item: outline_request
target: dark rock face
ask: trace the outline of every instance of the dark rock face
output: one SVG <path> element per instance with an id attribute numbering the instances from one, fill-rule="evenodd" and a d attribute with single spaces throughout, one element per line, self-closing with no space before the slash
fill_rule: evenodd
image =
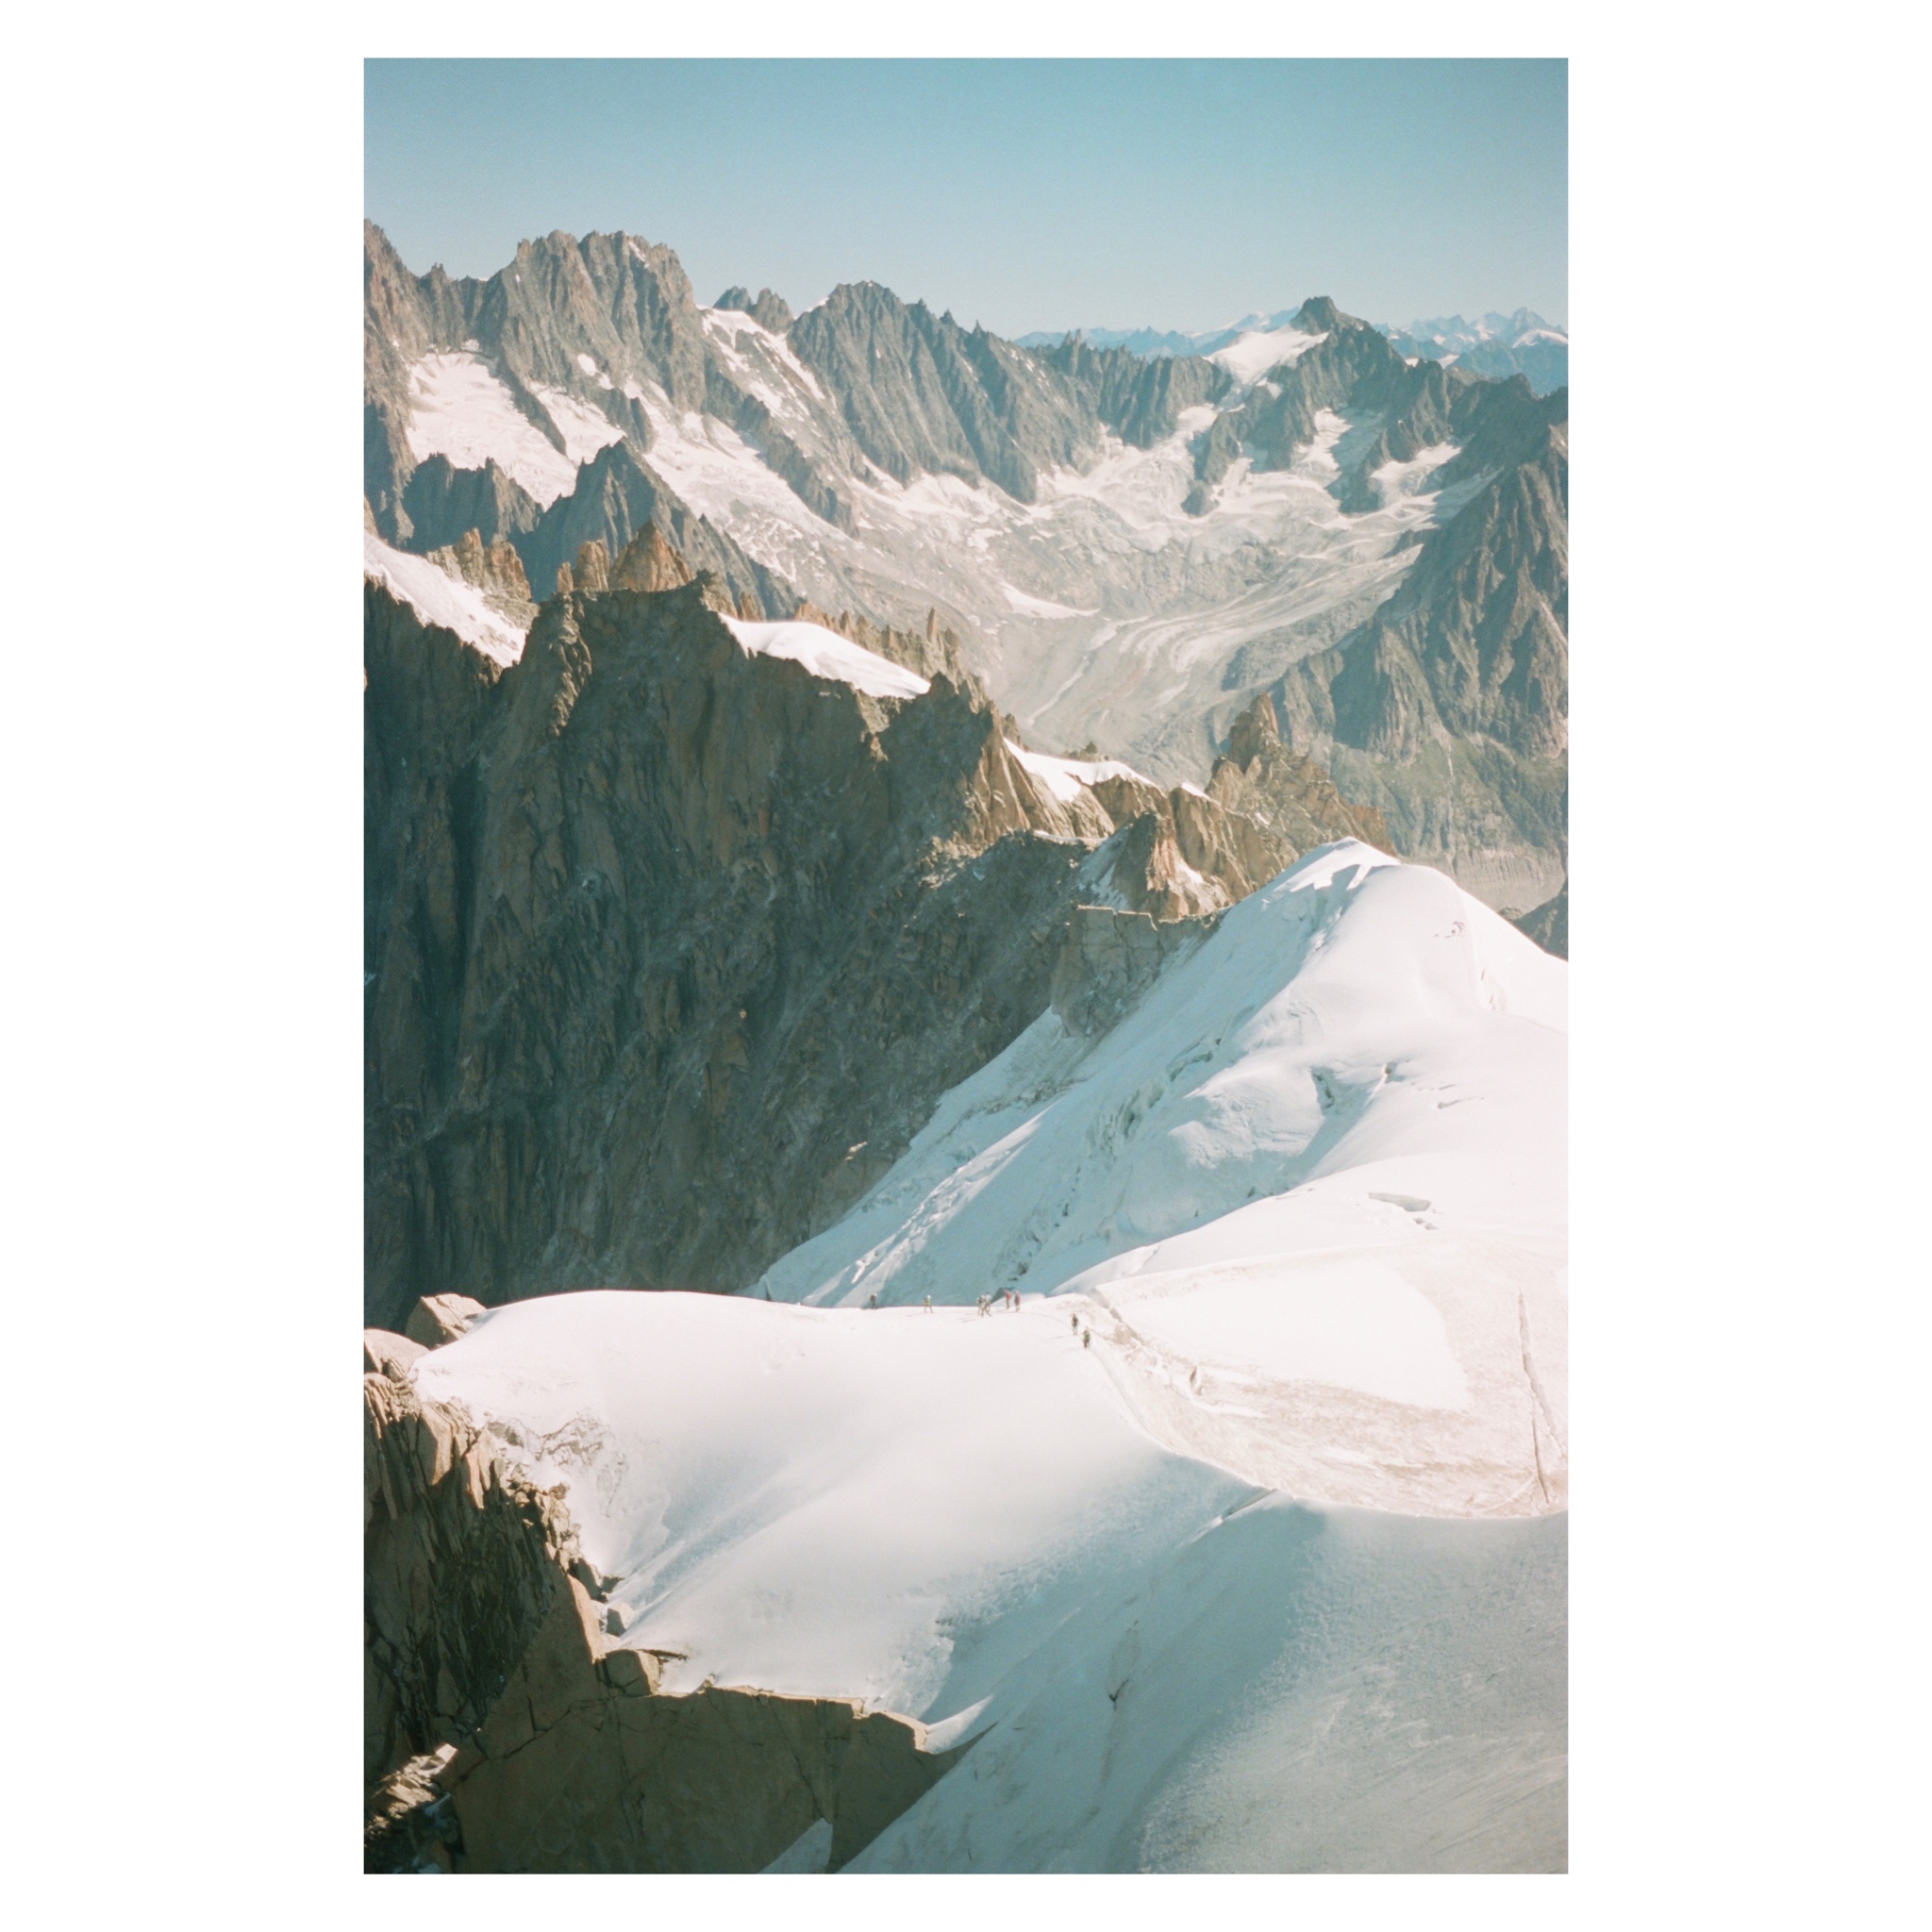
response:
<path id="1" fill-rule="evenodd" d="M 454 542 L 466 531 L 475 529 L 486 543 L 500 539 L 522 540 L 537 528 L 541 513 L 528 494 L 491 459 L 480 471 L 458 470 L 443 456 L 434 456 L 410 472 L 401 494 L 411 547 L 425 551 Z"/>
<path id="2" fill-rule="evenodd" d="M 1567 397 L 1563 392 L 1540 404 L 1518 383 L 1482 389 L 1463 432 L 1469 439 L 1444 478 L 1480 483 L 1473 498 L 1424 541 L 1420 557 L 1394 595 L 1338 644 L 1293 666 L 1274 686 L 1296 743 L 1323 761 L 1352 795 L 1372 802 L 1386 814 L 1397 852 L 1467 874 L 1486 849 L 1539 851 L 1551 882 L 1562 874 L 1567 847 Z"/>
<path id="3" fill-rule="evenodd" d="M 1568 958 L 1567 929 L 1567 880 L 1564 887 L 1552 900 L 1527 913 L 1506 912 L 1505 915 L 1541 947 L 1558 958 Z"/>
<path id="4" fill-rule="evenodd" d="M 365 1783 L 371 1783 L 448 1738 L 467 1735 L 482 1723 L 553 1605 L 557 1566 L 576 1559 L 575 1532 L 556 1492 L 537 1490 L 502 1469 L 493 1445 L 460 1410 L 418 1400 L 404 1371 L 364 1374 L 365 1565 Z"/>
<path id="5" fill-rule="evenodd" d="M 845 425 L 865 458 L 897 481 L 908 482 L 921 473 L 990 478 L 1021 502 L 1034 502 L 1041 462 L 1071 462 L 1092 442 L 1091 427 L 1067 396 L 1039 382 L 1035 358 L 980 329 L 965 330 L 948 316 L 937 317 L 921 302 L 908 307 L 879 284 L 840 286 L 822 305 L 795 320 L 787 339 L 803 360 L 820 375 L 838 400 Z"/>
<path id="6" fill-rule="evenodd" d="M 777 574 L 749 558 L 730 537 L 692 511 L 625 443 L 610 444 L 580 471 L 575 491 L 553 503 L 528 533 L 515 538 L 529 581 L 543 595 L 552 591 L 559 565 L 572 563 L 583 543 L 600 542 L 610 557 L 618 556 L 646 526 L 655 526 L 693 568 L 710 571 L 727 586 L 734 599 L 749 596 L 760 614 L 774 618 L 791 612 L 797 595 Z"/>
<path id="7" fill-rule="evenodd" d="M 1217 364 L 1198 357 L 1143 358 L 1124 348 L 1097 349 L 1074 336 L 1038 357 L 1042 365 L 1065 378 L 1070 388 L 1083 398 L 1097 420 L 1116 432 L 1128 445 L 1144 449 L 1174 432 L 1181 411 L 1203 404 L 1219 402 L 1233 387 L 1232 378 Z"/>
<path id="8" fill-rule="evenodd" d="M 791 325 L 792 314 L 783 298 L 768 288 L 761 289 L 755 301 L 744 288 L 739 286 L 726 291 L 713 306 L 718 308 L 733 308 L 748 314 L 764 327 L 781 335 Z"/>
<path id="9" fill-rule="evenodd" d="M 933 1098 L 1003 1047 L 1044 1005 L 1053 955 L 1085 845 L 1007 755 L 994 712 L 980 695 L 942 685 L 917 705 L 884 705 L 782 661 L 743 656 L 693 587 L 659 597 L 575 595 L 545 607 L 521 664 L 491 679 L 472 654 L 378 605 L 370 630 L 369 1305 L 388 1325 L 414 1295 L 449 1286 L 486 1299 L 583 1284 L 734 1288 L 845 1207 L 920 1124 Z"/>
<path id="10" fill-rule="evenodd" d="M 1053 1008 L 1071 1032 L 1091 1039 L 1107 1032 L 1147 990 L 1169 961 L 1198 944 L 1218 924 L 1215 915 L 1158 923 L 1145 912 L 1087 906 L 1077 908 L 1066 928 L 1051 988 Z"/>
<path id="11" fill-rule="evenodd" d="M 931 621 L 923 636 L 843 621 L 859 641 L 932 677 L 926 696 L 881 701 L 741 648 L 714 613 L 730 600 L 717 578 L 656 592 L 575 589 L 541 607 L 521 662 L 504 672 L 369 588 L 366 895 L 367 1305 L 372 1324 L 394 1328 L 418 1296 L 454 1291 L 487 1302 L 586 1285 L 734 1290 L 843 1212 L 906 1146 L 941 1093 L 985 1063 L 1045 1008 L 1066 918 L 1102 881 L 1128 906 L 1165 919 L 1214 910 L 1251 891 L 1297 857 L 1295 842 L 1208 797 L 1113 779 L 1062 805 L 1008 750 L 1009 724 L 957 664 L 957 641 Z M 588 544 L 575 561 L 589 583 L 610 584 L 676 568 L 650 532 L 616 560 Z M 1345 809 L 1311 843 L 1350 830 Z"/>
<path id="12" fill-rule="evenodd" d="M 1150 362 L 1123 349 L 1098 350 L 1074 338 L 1046 352 L 1026 351 L 980 328 L 970 330 L 874 283 L 841 287 L 823 304 L 793 322 L 788 338 L 794 350 L 824 380 L 859 453 L 902 483 L 923 473 L 990 479 L 1022 503 L 1036 501 L 1041 470 L 1079 463 L 1098 453 L 1107 431 L 1141 449 L 1172 433 L 1183 409 L 1225 396 L 1232 381 L 1220 367 L 1196 357 Z"/>

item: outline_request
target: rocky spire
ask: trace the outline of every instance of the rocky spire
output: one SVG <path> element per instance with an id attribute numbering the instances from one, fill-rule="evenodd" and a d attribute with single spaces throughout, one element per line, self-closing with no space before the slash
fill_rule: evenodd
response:
<path id="1" fill-rule="evenodd" d="M 734 286 L 720 296 L 714 306 L 720 309 L 734 309 L 748 314 L 762 326 L 775 333 L 782 333 L 791 325 L 792 315 L 785 300 L 770 288 L 762 288 L 755 300 L 742 286 Z"/>
<path id="2" fill-rule="evenodd" d="M 676 589 L 691 580 L 693 574 L 683 556 L 668 542 L 653 522 L 647 521 L 625 548 L 608 576 L 611 589 L 649 593 Z"/>
<path id="3" fill-rule="evenodd" d="M 1268 744 L 1279 744 L 1280 735 L 1272 696 L 1265 691 L 1258 693 L 1247 710 L 1236 717 L 1230 727 L 1229 755 L 1243 770 L 1251 765 Z"/>
<path id="4" fill-rule="evenodd" d="M 575 565 L 575 589 L 586 592 L 600 593 L 611 589 L 608 549 L 601 539 L 593 539 L 579 545 Z"/>

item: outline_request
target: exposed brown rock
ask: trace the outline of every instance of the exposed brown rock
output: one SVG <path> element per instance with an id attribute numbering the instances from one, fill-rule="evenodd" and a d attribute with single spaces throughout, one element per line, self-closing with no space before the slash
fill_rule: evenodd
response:
<path id="1" fill-rule="evenodd" d="M 456 1755 L 457 1746 L 447 1744 L 414 1757 L 378 1780 L 368 1796 L 364 1838 L 364 1870 L 371 1873 L 448 1874 L 455 1870 L 452 1847 L 459 1842 L 459 1831 L 449 1797 L 435 1779 Z"/>
<path id="2" fill-rule="evenodd" d="M 1391 850 L 1389 829 L 1379 809 L 1343 800 L 1325 770 L 1281 740 L 1273 696 L 1264 691 L 1231 724 L 1229 754 L 1217 760 L 1207 791 L 1213 801 L 1248 818 L 1292 847 L 1295 856 L 1341 838 L 1354 837 L 1383 850 Z"/>
<path id="3" fill-rule="evenodd" d="M 376 1328 L 366 1328 L 363 1334 L 364 1372 L 387 1375 L 397 1380 L 407 1380 L 409 1368 L 426 1350 L 426 1345 L 398 1334 Z"/>
<path id="4" fill-rule="evenodd" d="M 588 593 L 600 593 L 611 589 L 608 549 L 601 539 L 593 539 L 579 545 L 575 562 L 574 576 L 575 589 Z"/>
<path id="5" fill-rule="evenodd" d="M 694 573 L 680 554 L 665 540 L 654 523 L 647 523 L 622 551 L 608 579 L 612 589 L 641 592 L 655 592 L 675 589 L 691 581 Z M 741 607 L 750 604 L 748 592 L 739 600 Z M 595 589 L 587 582 L 585 588 Z"/>
<path id="6" fill-rule="evenodd" d="M 425 552 L 427 559 L 457 578 L 483 591 L 488 602 L 524 628 L 535 618 L 535 607 L 519 556 L 508 541 L 499 538 L 486 544 L 477 531 L 472 527 L 453 544 Z"/>
<path id="7" fill-rule="evenodd" d="M 503 1469 L 494 1444 L 457 1407 L 423 1402 L 407 1381 L 377 1374 L 364 1375 L 365 1547 L 365 1777 L 372 1784 L 415 1757 L 467 1735 L 482 1722 L 553 1602 L 553 1573 L 578 1557 L 574 1529 L 558 1498 Z"/>
<path id="8" fill-rule="evenodd" d="M 405 1333 L 409 1341 L 427 1350 L 455 1340 L 464 1332 L 472 1319 L 484 1311 L 484 1304 L 453 1291 L 420 1298 L 408 1318 Z"/>

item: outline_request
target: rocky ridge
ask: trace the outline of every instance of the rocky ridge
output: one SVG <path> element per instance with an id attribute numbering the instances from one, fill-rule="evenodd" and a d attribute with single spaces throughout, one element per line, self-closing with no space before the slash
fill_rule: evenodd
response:
<path id="1" fill-rule="evenodd" d="M 1420 357 L 1322 297 L 1294 311 L 1298 352 L 1248 383 L 1201 355 L 1147 358 L 1077 338 L 1029 350 L 863 282 L 794 317 L 774 291 L 733 290 L 706 310 L 670 251 L 628 236 L 543 237 L 487 283 L 409 274 L 373 226 L 365 237 L 368 497 L 385 539 L 422 550 L 453 543 L 467 530 L 512 543 L 540 595 L 588 541 L 616 557 L 646 524 L 770 619 L 810 600 L 905 630 L 929 607 L 964 641 L 973 668 L 1037 736 L 1098 738 L 1167 783 L 1205 776 L 1235 712 L 1272 691 L 1292 746 L 1383 813 L 1394 850 L 1445 869 L 1491 903 L 1533 904 L 1560 885 L 1566 861 L 1567 398 Z M 570 487 L 541 504 L 490 457 L 473 470 L 411 450 L 418 377 L 431 366 L 494 388 L 503 418 L 575 466 Z M 1268 479 L 1307 474 L 1360 528 L 1328 561 L 1313 552 L 1285 496 Z M 1186 460 L 1173 524 L 1148 523 L 1147 483 L 1172 448 Z M 1165 653 L 1188 675 L 1158 675 Z"/>
<path id="2" fill-rule="evenodd" d="M 843 1211 L 906 1146 L 940 1094 L 991 1058 L 1045 1008 L 1069 915 L 1083 902 L 1169 918 L 1208 913 L 1246 894 L 1297 855 L 1294 839 L 1208 796 L 1119 774 L 1084 784 L 1023 749 L 935 618 L 921 634 L 843 617 L 844 634 L 931 679 L 924 696 L 884 700 L 741 646 L 718 615 L 735 610 L 724 584 L 707 574 L 658 591 L 623 586 L 676 578 L 684 564 L 648 533 L 611 563 L 586 545 L 566 590 L 541 607 L 521 661 L 501 669 L 371 585 L 366 591 L 367 1319 L 391 1328 L 419 1296 L 454 1290 L 484 1300 L 603 1284 L 733 1290 Z M 1360 821 L 1335 798 L 1328 838 Z"/>

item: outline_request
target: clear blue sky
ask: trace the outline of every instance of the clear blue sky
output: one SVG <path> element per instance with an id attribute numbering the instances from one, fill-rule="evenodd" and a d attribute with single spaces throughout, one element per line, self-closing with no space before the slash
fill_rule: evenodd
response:
<path id="1" fill-rule="evenodd" d="M 505 265 L 521 237 L 619 227 L 675 247 L 707 304 L 732 283 L 773 287 L 800 308 L 842 281 L 873 280 L 1007 335 L 1074 325 L 1201 329 L 1321 293 L 1376 322 L 1525 306 L 1567 321 L 1567 67 L 1563 61 L 371 61 L 366 68 L 366 208 L 411 267 L 483 276 Z"/>

